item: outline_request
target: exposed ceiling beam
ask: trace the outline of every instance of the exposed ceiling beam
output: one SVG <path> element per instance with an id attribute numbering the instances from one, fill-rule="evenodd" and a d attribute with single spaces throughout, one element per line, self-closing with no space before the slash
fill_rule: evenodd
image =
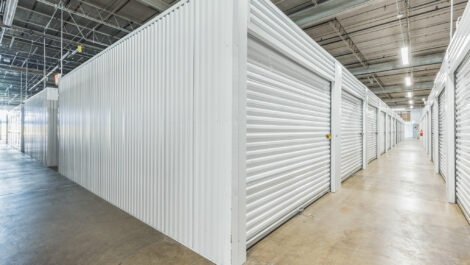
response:
<path id="1" fill-rule="evenodd" d="M 294 13 L 289 16 L 296 24 L 303 28 L 305 28 L 322 21 L 333 18 L 335 16 L 345 11 L 349 11 L 354 8 L 376 1 L 377 0 L 331 0 L 326 2 L 303 9 Z"/>
<path id="2" fill-rule="evenodd" d="M 394 61 L 370 65 L 366 68 L 360 67 L 350 69 L 350 72 L 355 75 L 364 75 L 383 72 L 396 70 L 405 69 L 416 67 L 426 66 L 436 64 L 441 64 L 443 60 L 444 54 L 439 53 L 437 54 L 433 54 L 422 56 L 417 57 L 413 57 L 409 65 L 404 65 L 399 61 Z"/>
<path id="3" fill-rule="evenodd" d="M 329 22 L 330 27 L 335 31 L 340 38 L 345 44 L 364 68 L 368 68 L 369 64 L 366 59 L 355 44 L 349 35 L 339 21 L 335 18 Z M 375 74 L 371 74 L 370 76 L 378 85 L 380 87 L 383 89 L 383 84 L 379 78 Z"/>
<path id="4" fill-rule="evenodd" d="M 3 69 L 8 71 L 21 72 L 26 73 L 26 69 L 28 68 L 23 67 L 13 66 L 4 64 L 0 64 L 0 69 Z M 41 71 L 37 71 L 39 70 L 29 68 L 28 71 L 29 73 L 34 74 L 42 75 L 44 73 Z M 1 82 L 1 78 L 0 80 Z"/>
<path id="5" fill-rule="evenodd" d="M 412 105 L 416 103 L 417 104 L 421 104 L 419 103 L 423 101 L 422 100 L 423 96 L 419 97 L 405 98 L 402 97 L 400 98 L 382 99 L 385 103 L 402 103 L 403 101 L 404 105 L 406 101 L 407 102 L 411 100 L 413 101 L 413 103 Z M 424 98 L 426 98 L 425 96 Z"/>
<path id="6" fill-rule="evenodd" d="M 385 87 L 385 89 L 384 90 L 380 90 L 372 91 L 377 95 L 393 93 L 414 92 L 412 91 L 422 91 L 431 90 L 433 86 L 433 82 L 422 82 L 424 83 L 419 83 L 415 84 L 411 87 L 397 86 Z"/>
<path id="7" fill-rule="evenodd" d="M 144 5 L 152 8 L 158 10 L 156 11 L 162 12 L 170 7 L 171 5 L 162 0 L 135 0 L 138 2 Z"/>

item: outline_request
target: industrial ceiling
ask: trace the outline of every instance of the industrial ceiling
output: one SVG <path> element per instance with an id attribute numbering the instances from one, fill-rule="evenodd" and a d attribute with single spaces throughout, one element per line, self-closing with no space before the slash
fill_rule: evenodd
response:
<path id="1" fill-rule="evenodd" d="M 272 1 L 309 35 L 342 63 L 359 79 L 391 107 L 404 108 L 423 106 L 423 101 L 430 93 L 433 81 L 439 69 L 450 38 L 451 4 L 449 0 L 274 0 Z M 2 24 L 0 55 L 0 105 L 13 106 L 19 104 L 22 97 L 29 97 L 42 89 L 45 81 L 49 85 L 54 86 L 54 75 L 60 72 L 61 44 L 63 48 L 63 74 L 67 73 L 161 12 L 179 0 L 64 0 L 19 0 L 15 10 L 12 25 Z M 467 0 L 453 0 L 453 30 L 455 32 L 456 22 L 467 4 Z M 405 45 L 409 50 L 409 65 L 403 65 L 400 51 Z M 5 16 L 12 13 L 7 4 L 15 0 L 2 0 L 1 12 Z M 411 77 L 411 86 L 405 86 L 405 77 Z M 63 20 L 63 34 L 61 39 L 61 15 Z M 82 52 L 76 52 L 79 45 L 83 47 Z M 44 73 L 51 75 L 44 81 Z"/>

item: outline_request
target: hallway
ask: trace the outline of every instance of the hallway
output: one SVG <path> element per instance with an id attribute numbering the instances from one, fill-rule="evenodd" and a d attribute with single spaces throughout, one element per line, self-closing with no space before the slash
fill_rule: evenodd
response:
<path id="1" fill-rule="evenodd" d="M 248 264 L 362 264 L 392 265 L 401 264 L 470 264 L 470 227 L 457 205 L 446 203 L 445 184 L 441 176 L 433 174 L 433 165 L 427 158 L 421 143 L 415 140 L 406 140 L 377 160 L 371 162 L 366 170 L 361 171 L 343 183 L 341 191 L 337 193 L 329 193 L 306 209 L 302 214 L 294 218 L 248 250 Z"/>
<path id="2" fill-rule="evenodd" d="M 445 202 L 445 184 L 440 176 L 433 174 L 432 164 L 426 159 L 421 143 L 408 139 L 344 183 L 340 192 L 327 194 L 304 211 L 248 250 L 247 265 L 260 264 L 361 264 L 470 264 L 470 227 L 457 206 Z M 61 176 L 53 170 L 44 168 L 37 162 L 2 144 L 0 153 L 0 264 L 134 264 L 212 264 L 183 246 Z"/>

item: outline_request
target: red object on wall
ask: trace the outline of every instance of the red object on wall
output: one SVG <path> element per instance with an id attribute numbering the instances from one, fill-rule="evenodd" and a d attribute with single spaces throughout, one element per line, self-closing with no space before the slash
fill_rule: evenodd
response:
<path id="1" fill-rule="evenodd" d="M 420 134 L 421 138 L 423 135 L 423 130 L 421 129 Z"/>

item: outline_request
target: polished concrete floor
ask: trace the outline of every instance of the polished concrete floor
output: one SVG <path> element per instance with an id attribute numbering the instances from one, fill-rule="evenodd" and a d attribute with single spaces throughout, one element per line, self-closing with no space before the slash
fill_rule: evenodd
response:
<path id="1" fill-rule="evenodd" d="M 85 265 L 100 264 L 120 265 L 183 264 L 212 264 L 206 260 L 183 246 L 63 177 L 53 170 L 44 167 L 27 156 L 0 144 L 0 265 L 28 264 L 35 265 L 55 265 L 81 264 Z"/>
<path id="2" fill-rule="evenodd" d="M 394 265 L 401 264 L 431 264 L 435 265 L 454 264 L 470 264 L 470 227 L 457 205 L 446 203 L 445 184 L 441 176 L 433 174 L 433 165 L 426 157 L 422 145 L 416 140 L 408 140 L 401 143 L 394 149 L 369 164 L 367 169 L 359 172 L 351 178 L 344 182 L 340 192 L 328 194 L 309 207 L 300 215 L 294 218 L 254 246 L 248 252 L 248 264 L 323 264 L 361 264 Z"/>
<path id="3" fill-rule="evenodd" d="M 300 215 L 295 217 L 248 250 L 247 264 L 294 264 L 362 264 L 470 264 L 470 227 L 457 206 L 446 202 L 444 182 L 440 176 L 433 174 L 432 164 L 428 161 L 420 144 L 413 140 L 408 140 L 370 164 L 367 169 L 359 172 L 344 183 L 340 192 L 328 194 L 309 207 Z M 191 251 L 73 183 L 52 170 L 46 168 L 24 155 L 0 144 L 0 264 L 117 264 L 125 265 L 152 264 L 211 264 Z"/>

